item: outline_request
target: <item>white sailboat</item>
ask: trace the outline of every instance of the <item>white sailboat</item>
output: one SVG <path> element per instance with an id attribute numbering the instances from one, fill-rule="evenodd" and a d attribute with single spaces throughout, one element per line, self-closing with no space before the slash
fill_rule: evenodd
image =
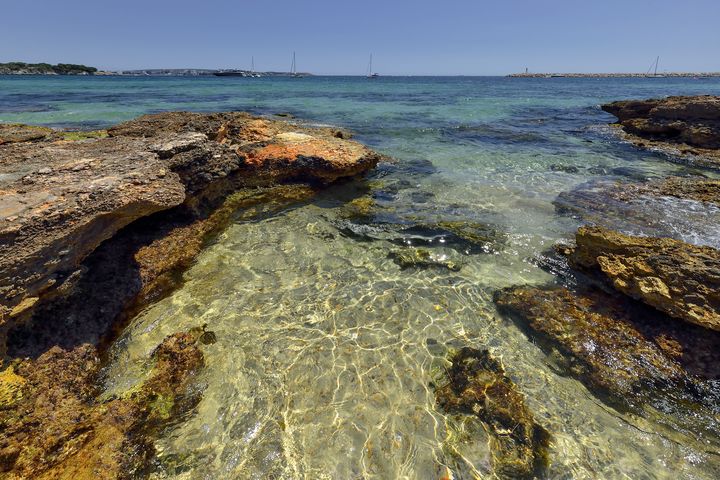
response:
<path id="1" fill-rule="evenodd" d="M 373 60 L 373 56 L 371 53 L 367 72 L 367 78 L 378 78 L 379 74 L 373 72 L 372 64 Z"/>
<path id="2" fill-rule="evenodd" d="M 297 72 L 296 63 L 296 54 L 293 50 L 293 54 L 291 68 L 291 76 L 296 77 L 298 77 L 299 76 Z"/>
<path id="3" fill-rule="evenodd" d="M 646 77 L 651 78 L 664 78 L 667 76 L 660 74 L 659 76 L 657 72 L 659 63 L 659 56 L 657 56 L 656 60 L 650 66 L 646 74 Z M 649 74 L 651 70 L 655 70 L 653 74 Z"/>

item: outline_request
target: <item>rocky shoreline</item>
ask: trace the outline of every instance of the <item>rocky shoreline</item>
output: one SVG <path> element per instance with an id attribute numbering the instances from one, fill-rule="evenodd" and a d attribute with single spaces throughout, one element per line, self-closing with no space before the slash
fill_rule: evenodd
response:
<path id="1" fill-rule="evenodd" d="M 0 471 L 9 478 L 128 478 L 144 468 L 152 455 L 152 437 L 167 423 L 192 408 L 192 378 L 202 366 L 201 344 L 215 337 L 211 332 L 177 333 L 157 348 L 155 374 L 127 398 L 100 400 L 96 381 L 103 349 L 132 314 L 171 291 L 182 280 L 180 275 L 200 251 L 231 219 L 274 210 L 307 200 L 321 186 L 368 172 L 382 157 L 349 138 L 349 133 L 332 128 L 314 128 L 237 113 L 202 114 L 178 112 L 144 116 L 100 132 L 64 132 L 22 125 L 0 125 L 0 190 L 3 195 L 0 230 L 0 293 L 0 352 L 3 364 L 0 368 Z M 49 423 L 40 419 L 50 416 L 56 419 Z"/>
<path id="2" fill-rule="evenodd" d="M 365 174 L 376 166 L 383 157 L 351 139 L 348 132 L 331 128 L 316 128 L 234 112 L 207 114 L 172 112 L 144 116 L 102 131 L 68 132 L 23 125 L 0 125 L 0 245 L 0 475 L 4 478 L 131 478 L 147 474 L 158 433 L 194 411 L 204 391 L 198 376 L 204 365 L 203 346 L 215 342 L 215 334 L 201 326 L 166 337 L 148 358 L 146 380 L 124 393 L 106 399 L 99 388 L 104 350 L 137 312 L 171 292 L 202 249 L 233 220 L 254 218 L 309 201 L 322 186 Z M 698 176 L 657 179 L 640 183 L 599 183 L 561 194 L 555 202 L 558 215 L 572 215 L 584 221 L 572 245 L 559 245 L 545 255 L 558 279 L 552 285 L 508 287 L 493 294 L 498 311 L 536 343 L 559 373 L 576 378 L 612 408 L 652 419 L 669 435 L 704 451 L 720 449 L 716 436 L 720 346 L 720 250 L 651 224 L 647 207 L 652 201 L 688 201 L 696 211 L 720 207 L 720 180 Z M 493 472 L 501 478 L 534 478 L 545 474 L 553 436 L 536 419 L 521 392 L 492 352 L 466 347 L 449 353 L 444 371 L 433 385 L 438 407 L 459 422 L 478 422 L 488 434 Z M 366 242 L 379 241 L 395 246 L 387 255 L 402 269 L 462 270 L 465 256 L 490 254 L 502 248 L 507 236 L 498 228 L 481 223 L 415 218 L 366 194 L 345 203 L 336 226 L 341 234 Z M 602 108 L 617 115 L 625 139 L 642 148 L 660 149 L 683 160 L 714 169 L 720 154 L 720 99 L 716 97 L 671 97 L 667 99 L 613 103 Z M 614 214 L 608 204 L 625 216 L 632 211 L 639 231 L 620 228 L 607 217 Z"/>
<path id="3" fill-rule="evenodd" d="M 560 245 L 541 262 L 563 273 L 555 284 L 539 287 L 518 286 L 497 292 L 494 299 L 500 313 L 511 319 L 546 352 L 560 371 L 578 379 L 613 407 L 650 416 L 669 429 L 669 437 L 682 436 L 684 442 L 704 441 L 715 445 L 717 383 L 720 376 L 720 251 L 700 236 L 698 245 L 680 239 L 683 233 L 660 224 L 648 206 L 658 204 L 661 208 L 686 206 L 693 211 L 714 210 L 720 203 L 718 180 L 701 176 L 659 178 L 642 183 L 601 182 L 582 185 L 572 192 L 561 194 L 555 204 L 559 214 L 570 214 L 590 224 L 577 230 L 574 245 Z M 716 169 L 720 153 L 720 97 L 705 96 L 617 102 L 602 107 L 618 117 L 623 138 L 642 148 L 659 149 L 682 160 Z M 636 233 L 630 235 L 613 229 L 631 226 Z"/>

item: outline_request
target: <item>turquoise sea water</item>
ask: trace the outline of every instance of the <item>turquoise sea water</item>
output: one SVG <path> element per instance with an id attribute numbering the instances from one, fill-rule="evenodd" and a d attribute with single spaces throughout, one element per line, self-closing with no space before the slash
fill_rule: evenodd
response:
<path id="1" fill-rule="evenodd" d="M 489 451 L 481 427 L 465 442 L 457 419 L 437 409 L 431 386 L 449 349 L 467 345 L 491 350 L 524 394 L 536 417 L 554 436 L 548 478 L 718 478 L 720 474 L 719 437 L 703 438 L 685 430 L 666 427 L 662 412 L 648 410 L 646 416 L 619 412 L 606 405 L 577 381 L 566 376 L 510 322 L 498 315 L 491 301 L 495 289 L 518 284 L 543 284 L 553 281 L 553 275 L 538 267 L 537 258 L 557 241 L 569 239 L 583 220 L 556 212 L 555 198 L 589 181 L 636 181 L 669 175 L 715 175 L 621 143 L 606 125 L 614 118 L 598 109 L 601 102 L 678 94 L 720 94 L 719 79 L 563 79 L 441 78 L 162 78 L 0 77 L 0 121 L 50 125 L 65 128 L 100 128 L 149 112 L 243 110 L 265 115 L 288 112 L 303 122 L 344 126 L 356 132 L 356 138 L 395 158 L 365 179 L 331 188 L 312 200 L 271 215 L 238 218 L 186 273 L 183 288 L 139 314 L 115 345 L 107 372 L 108 393 L 123 391 L 144 376 L 150 351 L 168 334 L 205 323 L 217 334 L 218 342 L 206 348 L 208 366 L 201 376 L 205 395 L 196 413 L 161 438 L 154 478 L 438 478 L 449 469 L 456 478 L 491 477 Z M 452 220 L 484 225 L 502 237 L 482 253 L 431 244 L 436 259 L 452 259 L 463 266 L 458 272 L 439 269 L 401 270 L 388 255 L 399 248 L 380 220 L 373 223 L 348 219 L 348 202 L 357 198 L 371 199 L 385 223 L 411 226 Z M 720 211 L 691 202 L 647 199 L 642 217 L 615 210 L 606 222 L 627 232 L 668 235 L 695 243 L 720 246 Z M 718 430 L 713 422 L 702 427 Z"/>

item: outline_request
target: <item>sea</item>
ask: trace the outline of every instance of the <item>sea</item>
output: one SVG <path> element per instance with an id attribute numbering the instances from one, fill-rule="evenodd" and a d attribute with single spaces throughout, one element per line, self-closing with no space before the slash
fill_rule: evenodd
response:
<path id="1" fill-rule="evenodd" d="M 203 325 L 216 334 L 217 342 L 203 347 L 207 364 L 197 382 L 204 395 L 196 410 L 161 434 L 150 479 L 258 478 L 373 479 L 494 478 L 488 432 L 438 408 L 433 387 L 442 381 L 449 354 L 465 346 L 488 350 L 501 362 L 537 420 L 551 433 L 550 464 L 544 476 L 555 479 L 720 479 L 720 412 L 709 416 L 702 435 L 668 427 L 661 409 L 619 411 L 572 376 L 511 320 L 498 313 L 492 299 L 496 290 L 517 285 L 542 286 L 563 282 L 569 273 L 551 260 L 554 244 L 571 242 L 579 225 L 597 221 L 632 234 L 669 236 L 696 244 L 720 247 L 720 210 L 694 202 L 668 198 L 650 199 L 629 211 L 608 201 L 560 209 L 558 197 L 606 183 L 646 181 L 671 175 L 718 177 L 713 171 L 625 143 L 608 124 L 615 119 L 599 107 L 610 100 L 720 93 L 720 78 L 659 78 L 351 77 L 259 78 L 221 77 L 60 77 L 0 76 L 0 122 L 25 123 L 68 129 L 100 129 L 150 112 L 239 110 L 311 125 L 332 125 L 348 129 L 362 142 L 388 157 L 367 177 L 329 187 L 310 199 L 252 213 L 241 212 L 186 271 L 180 288 L 136 315 L 112 346 L 104 375 L 107 396 L 127 391 L 147 376 L 150 352 L 169 334 Z M 486 232 L 488 243 L 475 249 L 441 228 L 443 223 Z M 397 261 L 398 249 L 424 247 L 435 264 L 409 268 Z"/>

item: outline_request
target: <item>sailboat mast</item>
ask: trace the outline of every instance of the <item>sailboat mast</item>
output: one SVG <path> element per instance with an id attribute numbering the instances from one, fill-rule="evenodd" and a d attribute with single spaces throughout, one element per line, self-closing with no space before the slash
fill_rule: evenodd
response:
<path id="1" fill-rule="evenodd" d="M 251 72 L 254 73 L 255 71 L 254 60 L 254 56 L 252 56 L 251 59 Z"/>
<path id="2" fill-rule="evenodd" d="M 656 59 L 654 72 L 654 76 L 657 76 L 657 71 L 659 63 L 659 55 Z"/>
<path id="3" fill-rule="evenodd" d="M 291 72 L 294 76 L 296 73 L 296 53 L 297 52 L 293 51 L 293 55 L 291 67 Z"/>

